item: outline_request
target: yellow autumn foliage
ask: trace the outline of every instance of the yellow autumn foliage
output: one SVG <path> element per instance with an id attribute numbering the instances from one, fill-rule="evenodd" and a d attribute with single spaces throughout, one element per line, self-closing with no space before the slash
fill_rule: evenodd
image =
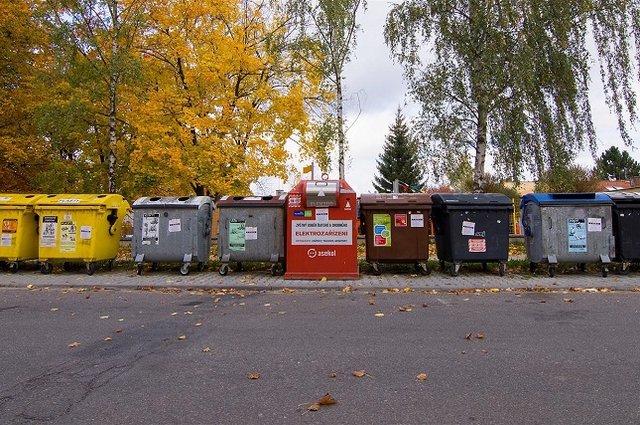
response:
<path id="1" fill-rule="evenodd" d="M 139 91 L 125 94 L 132 109 L 128 121 L 135 128 L 130 169 L 139 192 L 152 188 L 155 192 L 180 193 L 240 194 L 249 192 L 249 184 L 264 176 L 286 177 L 288 154 L 284 143 L 293 136 L 302 137 L 309 131 L 308 105 L 304 100 L 319 96 L 321 77 L 309 63 L 309 56 L 303 61 L 289 45 L 291 34 L 287 25 L 290 18 L 281 10 L 265 2 L 217 0 L 154 0 L 147 3 L 147 27 L 142 40 L 144 87 Z"/>

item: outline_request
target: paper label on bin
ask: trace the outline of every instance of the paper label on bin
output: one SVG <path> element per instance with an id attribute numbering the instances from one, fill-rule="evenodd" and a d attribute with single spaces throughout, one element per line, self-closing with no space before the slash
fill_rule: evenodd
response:
<path id="1" fill-rule="evenodd" d="M 168 223 L 168 232 L 172 233 L 181 231 L 181 219 L 170 219 Z"/>
<path id="2" fill-rule="evenodd" d="M 245 240 L 258 240 L 257 227 L 251 227 L 247 226 L 246 228 L 245 226 Z"/>
<path id="3" fill-rule="evenodd" d="M 229 223 L 228 232 L 229 242 L 229 250 L 234 251 L 245 251 L 246 241 L 246 225 L 244 220 L 239 220 L 231 219 Z"/>
<path id="4" fill-rule="evenodd" d="M 302 206 L 302 196 L 299 194 L 293 194 L 295 195 L 290 195 L 288 201 L 288 207 L 291 208 L 298 208 Z"/>
<path id="5" fill-rule="evenodd" d="M 159 213 L 146 213 L 143 215 L 142 226 L 142 245 L 159 245 Z"/>
<path id="6" fill-rule="evenodd" d="M 568 253 L 587 253 L 587 226 L 586 219 L 582 218 L 567 218 L 568 232 Z"/>
<path id="7" fill-rule="evenodd" d="M 2 223 L 2 233 L 15 233 L 17 232 L 18 224 L 18 220 L 16 219 L 4 219 Z"/>
<path id="8" fill-rule="evenodd" d="M 317 208 L 316 211 L 316 220 L 320 222 L 327 222 L 329 219 L 329 212 L 328 208 Z"/>
<path id="9" fill-rule="evenodd" d="M 8 201 L 12 199 L 12 197 L 0 197 L 0 201 Z"/>
<path id="10" fill-rule="evenodd" d="M 87 240 L 91 239 L 92 235 L 92 227 L 90 226 L 81 226 L 80 231 L 80 238 L 83 240 Z"/>
<path id="11" fill-rule="evenodd" d="M 373 230 L 374 246 L 383 246 L 387 247 L 391 246 L 391 218 L 389 214 L 373 214 Z"/>
<path id="12" fill-rule="evenodd" d="M 486 251 L 486 239 L 469 239 L 468 242 L 468 249 L 470 253 L 485 253 Z"/>
<path id="13" fill-rule="evenodd" d="M 76 248 L 76 227 L 75 223 L 68 221 L 64 221 L 60 223 L 60 252 L 65 253 L 71 253 L 75 252 Z"/>
<path id="14" fill-rule="evenodd" d="M 411 227 L 414 228 L 420 228 L 424 227 L 424 215 L 422 214 L 411 214 L 410 217 Z"/>
<path id="15" fill-rule="evenodd" d="M 7 247 L 12 245 L 13 234 L 9 233 L 2 233 L 0 241 L 0 246 Z"/>
<path id="16" fill-rule="evenodd" d="M 45 247 L 56 247 L 57 230 L 57 226 L 58 216 L 43 216 L 40 237 L 40 246 Z"/>
<path id="17" fill-rule="evenodd" d="M 588 218 L 587 224 L 587 228 L 588 232 L 601 232 L 602 230 L 602 219 L 600 218 Z"/>
<path id="18" fill-rule="evenodd" d="M 330 220 L 322 222 L 315 220 L 292 220 L 291 225 L 291 245 L 353 245 L 352 220 Z"/>
<path id="19" fill-rule="evenodd" d="M 396 214 L 395 213 L 394 218 L 395 227 L 407 227 L 408 224 L 407 219 L 407 214 Z"/>
<path id="20" fill-rule="evenodd" d="M 67 204 L 76 204 L 82 202 L 80 201 L 82 200 L 73 198 L 74 199 L 60 199 L 59 198 L 58 203 Z"/>
<path id="21" fill-rule="evenodd" d="M 462 224 L 462 233 L 460 233 L 464 236 L 474 236 L 475 234 L 475 222 L 463 221 Z"/>

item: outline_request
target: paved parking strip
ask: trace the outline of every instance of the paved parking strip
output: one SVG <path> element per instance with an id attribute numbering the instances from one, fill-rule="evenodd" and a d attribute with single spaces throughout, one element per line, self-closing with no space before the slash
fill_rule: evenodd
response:
<path id="1" fill-rule="evenodd" d="M 172 270 L 151 271 L 139 276 L 132 270 L 117 269 L 109 272 L 100 270 L 90 277 L 80 271 L 74 272 L 55 271 L 47 276 L 35 270 L 22 270 L 15 274 L 5 273 L 0 274 L 0 287 L 26 287 L 30 285 L 37 287 L 93 287 L 134 289 L 147 287 L 160 288 L 203 289 L 241 289 L 264 290 L 289 288 L 302 289 L 335 289 L 349 286 L 353 289 L 411 288 L 418 290 L 434 290 L 441 291 L 467 289 L 489 290 L 494 289 L 534 289 L 607 288 L 613 290 L 640 290 L 640 274 L 632 273 L 625 275 L 612 274 L 606 278 L 594 273 L 583 273 L 577 272 L 564 274 L 551 278 L 543 274 L 534 275 L 508 273 L 504 278 L 490 272 L 463 271 L 459 276 L 453 277 L 435 270 L 429 275 L 384 273 L 380 277 L 363 273 L 358 280 L 286 280 L 281 276 L 272 276 L 268 271 L 232 272 L 225 276 L 220 276 L 216 270 L 193 272 L 185 277 Z"/>

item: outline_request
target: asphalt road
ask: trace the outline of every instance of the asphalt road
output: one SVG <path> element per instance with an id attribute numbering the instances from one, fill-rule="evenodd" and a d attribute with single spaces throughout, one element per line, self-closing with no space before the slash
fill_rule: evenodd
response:
<path id="1" fill-rule="evenodd" d="M 5 424 L 434 424 L 640 424 L 640 321 L 638 292 L 578 292 L 518 291 L 494 293 L 413 291 L 408 293 L 318 291 L 220 293 L 185 291 L 156 291 L 0 288 L 0 423 Z M 338 401 L 335 405 L 323 405 L 315 412 L 306 409 L 328 392 Z M 428 375 L 426 380 L 415 379 L 420 372 Z M 353 376 L 353 371 L 364 371 L 362 377 Z"/>

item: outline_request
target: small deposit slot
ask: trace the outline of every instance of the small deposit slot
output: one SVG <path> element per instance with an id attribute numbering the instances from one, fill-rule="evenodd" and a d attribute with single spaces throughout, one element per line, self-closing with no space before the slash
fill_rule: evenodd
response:
<path id="1" fill-rule="evenodd" d="M 324 208 L 337 206 L 337 201 L 339 193 L 339 181 L 308 181 L 305 183 L 306 207 Z"/>

